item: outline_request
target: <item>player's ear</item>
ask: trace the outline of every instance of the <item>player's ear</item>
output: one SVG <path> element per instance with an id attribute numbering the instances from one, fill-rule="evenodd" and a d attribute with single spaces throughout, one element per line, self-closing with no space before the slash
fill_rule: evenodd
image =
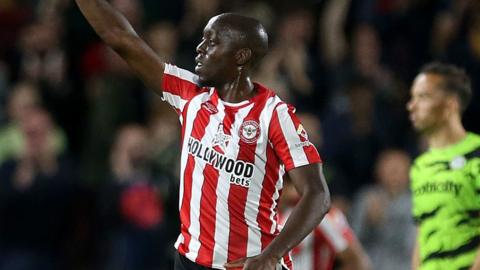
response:
<path id="1" fill-rule="evenodd" d="M 235 56 L 237 65 L 242 66 L 249 62 L 252 57 L 252 50 L 248 48 L 243 48 L 239 50 L 238 50 Z"/>

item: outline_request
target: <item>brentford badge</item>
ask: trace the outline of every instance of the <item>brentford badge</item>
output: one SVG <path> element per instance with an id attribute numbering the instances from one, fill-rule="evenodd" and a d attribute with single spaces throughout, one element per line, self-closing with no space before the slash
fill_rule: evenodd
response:
<path id="1" fill-rule="evenodd" d="M 258 122 L 257 122 L 253 120 L 248 120 L 243 122 L 240 128 L 239 134 L 240 138 L 243 142 L 251 144 L 252 143 L 256 142 L 260 134 L 260 128 Z"/>

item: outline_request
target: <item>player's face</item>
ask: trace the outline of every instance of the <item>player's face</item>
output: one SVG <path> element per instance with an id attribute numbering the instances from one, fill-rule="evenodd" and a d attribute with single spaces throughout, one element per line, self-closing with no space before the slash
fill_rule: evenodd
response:
<path id="1" fill-rule="evenodd" d="M 407 108 L 410 114 L 410 119 L 415 129 L 423 133 L 432 131 L 444 124 L 448 116 L 447 103 L 448 97 L 446 93 L 438 87 L 443 80 L 440 76 L 432 74 L 425 74 L 421 73 L 414 80 L 411 90 L 411 97 L 407 105 Z"/>
<path id="2" fill-rule="evenodd" d="M 236 74 L 235 45 L 226 29 L 221 27 L 214 16 L 208 23 L 204 30 L 202 40 L 196 49 L 197 53 L 195 60 L 197 64 L 195 68 L 195 71 L 199 77 L 200 84 L 204 86 L 213 86 L 218 87 L 224 84 L 235 80 Z"/>

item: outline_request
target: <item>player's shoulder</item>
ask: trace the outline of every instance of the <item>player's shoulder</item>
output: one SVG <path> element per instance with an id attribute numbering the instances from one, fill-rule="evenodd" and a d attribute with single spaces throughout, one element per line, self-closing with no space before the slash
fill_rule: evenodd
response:
<path id="1" fill-rule="evenodd" d="M 274 90 L 258 82 L 254 82 L 254 84 L 257 89 L 259 98 L 258 97 L 257 102 L 265 102 L 265 107 L 272 106 L 276 106 L 281 103 L 283 103 L 283 101 L 276 94 Z"/>
<path id="2" fill-rule="evenodd" d="M 424 179 L 429 177 L 430 168 L 438 166 L 443 166 L 448 163 L 448 159 L 443 152 L 434 151 L 430 150 L 427 150 L 415 158 L 414 159 L 410 168 L 410 172 L 411 184 L 415 183 L 418 179 Z"/>
<path id="3" fill-rule="evenodd" d="M 450 166 L 470 161 L 470 160 L 480 158 L 480 135 L 474 133 L 468 132 L 465 138 L 461 141 L 455 144 L 445 148 L 441 149 L 430 149 L 416 157 L 412 163 L 411 172 L 416 172 L 421 171 L 422 168 L 427 167 L 434 165 L 441 164 L 447 164 Z"/>
<path id="4" fill-rule="evenodd" d="M 198 75 L 188 70 L 169 63 L 165 63 L 164 75 L 171 75 L 166 77 L 166 79 L 170 78 L 179 80 L 178 79 L 197 85 L 199 85 L 198 79 L 199 81 Z"/>
<path id="5" fill-rule="evenodd" d="M 422 164 L 430 163 L 440 159 L 442 158 L 442 155 L 441 154 L 434 151 L 428 150 L 415 157 L 412 164 L 412 169 L 414 169 L 422 166 Z"/>
<path id="6" fill-rule="evenodd" d="M 268 123 L 273 118 L 269 116 L 276 113 L 281 119 L 281 115 L 287 114 L 292 110 L 292 106 L 283 101 L 275 92 L 275 91 L 260 83 L 256 82 L 254 83 L 258 90 L 258 95 L 254 98 L 254 102 L 257 103 L 257 106 L 261 106 L 263 111 L 267 112 L 269 113 L 263 113 L 264 118 L 268 118 Z"/>
<path id="7" fill-rule="evenodd" d="M 480 159 L 480 135 L 473 133 L 468 133 L 467 137 L 467 141 L 468 147 L 464 155 L 466 160 L 479 159 Z"/>
<path id="8" fill-rule="evenodd" d="M 463 140 L 454 146 L 452 150 L 455 154 L 455 158 L 459 156 L 464 157 L 467 161 L 472 159 L 475 158 L 480 158 L 480 135 L 476 134 L 472 132 L 468 132 L 464 140 Z"/>
<path id="9" fill-rule="evenodd" d="M 414 159 L 414 164 L 416 164 L 443 159 L 447 159 L 454 158 L 458 156 L 476 155 L 480 157 L 480 135 L 470 132 L 468 132 L 464 139 L 457 143 L 444 148 L 438 149 L 430 149 L 421 154 Z"/>
<path id="10" fill-rule="evenodd" d="M 480 146 L 480 135 L 472 132 L 469 132 L 467 133 L 466 142 L 469 146 L 469 148 L 476 149 L 478 149 Z"/>

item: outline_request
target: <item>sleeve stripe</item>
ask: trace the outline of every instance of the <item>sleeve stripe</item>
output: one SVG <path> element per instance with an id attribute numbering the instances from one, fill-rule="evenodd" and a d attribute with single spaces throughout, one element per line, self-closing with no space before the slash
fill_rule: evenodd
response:
<path id="1" fill-rule="evenodd" d="M 287 170 L 291 169 L 291 168 L 295 167 L 293 163 L 292 157 L 287 149 L 288 149 L 288 145 L 286 140 L 284 136 L 277 136 L 282 138 L 278 138 L 278 144 L 277 151 L 279 151 L 280 159 L 281 160 L 282 160 L 281 156 L 286 158 L 283 158 L 283 162 Z M 281 128 L 278 111 L 277 110 L 278 107 L 282 105 L 283 104 L 280 104 L 274 109 L 271 121 L 271 128 L 269 129 L 269 133 L 276 133 L 274 132 L 281 129 Z M 275 136 L 269 135 L 272 139 L 276 140 Z"/>
<path id="2" fill-rule="evenodd" d="M 193 97 L 200 92 L 205 91 L 197 84 L 198 76 L 194 74 L 187 70 L 182 69 L 170 64 L 166 64 L 162 81 L 162 91 L 165 92 L 180 96 L 182 99 L 189 100 Z"/>
<path id="3" fill-rule="evenodd" d="M 310 163 L 314 163 L 321 162 L 321 159 L 316 148 L 312 145 L 314 144 L 308 143 L 310 144 L 306 144 L 303 146 L 298 148 L 299 151 L 304 153 L 308 161 L 308 162 L 304 164 L 301 162 L 302 164 L 297 164 L 297 166 L 296 167 L 308 164 Z M 299 127 L 301 124 L 297 117 L 294 115 L 295 111 L 294 109 L 292 110 L 288 110 L 289 115 L 294 127 L 295 136 L 294 137 L 299 139 L 299 143 L 309 142 L 308 141 L 308 137 L 300 136 L 298 132 Z"/>
<path id="4" fill-rule="evenodd" d="M 186 99 L 191 99 L 194 95 L 198 93 L 199 92 L 195 89 L 199 89 L 197 85 L 187 80 L 168 74 L 164 74 L 164 77 L 162 81 L 162 92 L 166 93 L 165 92 L 180 96 L 181 98 Z"/>
<path id="5" fill-rule="evenodd" d="M 293 159 L 292 160 L 294 167 L 298 167 L 310 163 L 304 151 L 303 147 L 296 147 L 295 144 L 301 145 L 301 141 L 296 131 L 295 124 L 292 119 L 288 111 L 288 107 L 285 103 L 277 107 L 278 115 L 288 115 L 289 117 L 280 121 L 279 122 L 283 135 L 284 139 L 287 138 L 289 139 L 285 141 L 287 142 L 290 155 Z M 280 112 L 284 111 L 284 113 Z M 287 170 L 289 169 L 287 166 Z"/>
<path id="6" fill-rule="evenodd" d="M 177 112 L 182 111 L 184 107 L 187 102 L 187 100 L 181 98 L 181 97 L 165 91 L 164 90 L 162 99 L 170 104 L 172 104 Z"/>
<path id="7" fill-rule="evenodd" d="M 169 64 L 165 64 L 165 68 L 164 73 L 167 74 L 172 75 L 196 85 L 198 80 L 198 76 L 195 74 L 187 70 L 179 68 L 177 66 Z"/>
<path id="8" fill-rule="evenodd" d="M 198 76 L 193 73 L 184 69 L 178 68 L 177 66 L 169 64 L 165 64 L 164 74 L 163 76 L 161 90 L 162 88 L 162 100 L 170 104 L 177 112 L 180 116 L 185 108 L 185 104 L 195 96 L 202 92 L 205 92 L 207 89 L 202 88 L 196 84 L 197 79 L 198 81 Z"/>

